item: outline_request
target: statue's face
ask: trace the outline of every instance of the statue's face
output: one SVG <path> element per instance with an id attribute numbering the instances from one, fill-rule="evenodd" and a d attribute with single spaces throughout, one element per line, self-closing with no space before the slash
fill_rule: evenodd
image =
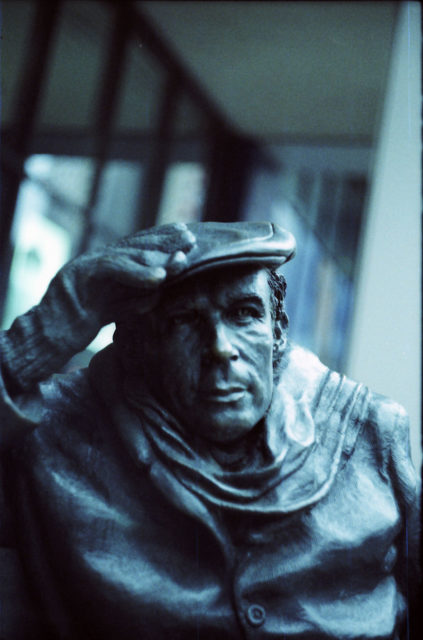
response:
<path id="1" fill-rule="evenodd" d="M 273 387 L 273 373 L 272 358 L 274 339 L 270 288 L 265 269 L 227 268 L 194 277 L 173 288 L 152 314 L 152 333 L 154 337 L 148 348 L 149 354 L 156 354 L 151 380 L 156 394 L 164 406 L 179 419 L 183 426 L 214 442 L 229 442 L 249 432 L 263 417 L 270 404 Z"/>

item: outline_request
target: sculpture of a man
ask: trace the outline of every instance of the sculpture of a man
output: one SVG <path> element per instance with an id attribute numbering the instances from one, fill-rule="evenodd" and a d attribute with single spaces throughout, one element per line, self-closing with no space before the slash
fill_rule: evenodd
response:
<path id="1" fill-rule="evenodd" d="M 271 223 L 200 223 L 153 228 L 73 261 L 59 272 L 39 305 L 20 318 L 1 336 L 3 461 L 6 511 L 10 519 L 2 536 L 11 587 L 5 588 L 2 631 L 7 638 L 239 639 L 243 638 L 326 639 L 400 638 L 407 633 L 407 602 L 414 579 L 413 549 L 417 546 L 417 481 L 409 458 L 407 417 L 399 405 L 328 369 L 312 354 L 287 342 L 287 318 L 284 307 L 285 281 L 275 270 L 295 253 L 293 236 Z M 116 321 L 115 342 L 93 358 L 88 369 L 57 375 L 71 356 L 85 347 L 103 325 Z"/>

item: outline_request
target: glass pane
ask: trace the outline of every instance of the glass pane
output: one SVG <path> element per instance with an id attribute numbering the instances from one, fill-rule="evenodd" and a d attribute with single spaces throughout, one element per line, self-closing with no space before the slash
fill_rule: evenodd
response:
<path id="1" fill-rule="evenodd" d="M 50 203 L 50 199 L 44 188 L 26 179 L 22 184 L 19 192 L 13 236 L 15 250 L 10 272 L 8 293 L 2 326 L 6 329 L 16 316 L 26 311 L 40 300 L 46 289 L 51 279 L 62 265 L 70 258 L 72 249 L 72 240 L 70 234 L 65 229 L 48 218 L 47 214 Z"/>
<path id="2" fill-rule="evenodd" d="M 94 234 L 90 242 L 90 246 L 99 246 L 109 242 L 119 237 L 124 236 L 136 231 L 141 195 L 143 172 L 142 163 L 117 160 L 108 162 L 103 172 L 96 206 L 93 212 L 93 222 Z"/>
<path id="3" fill-rule="evenodd" d="M 304 252 L 307 245 L 307 240 L 310 230 L 299 215 L 293 205 L 287 200 L 281 200 L 272 207 L 272 211 L 271 220 L 285 228 L 293 234 L 296 240 L 297 246 L 297 252 L 295 258 L 281 267 L 280 271 L 285 277 L 287 281 L 286 308 L 289 319 L 289 333 L 293 340 L 297 340 L 300 338 L 299 331 L 300 327 L 298 317 L 302 311 L 301 304 L 301 295 L 299 295 L 303 288 L 303 280 L 305 273 L 305 268 L 306 262 Z"/>
<path id="4" fill-rule="evenodd" d="M 30 46 L 30 35 L 33 17 L 36 6 L 35 2 L 8 0 L 1 3 L 1 103 L 1 116 L 2 126 L 13 124 L 14 111 L 16 104 L 19 81 L 22 77 L 23 65 Z"/>
<path id="5" fill-rule="evenodd" d="M 297 173 L 297 185 L 296 187 L 297 197 L 302 207 L 302 211 L 309 221 L 310 226 L 314 226 L 317 213 L 316 193 L 319 188 L 319 181 L 315 172 L 300 167 Z"/>
<path id="6" fill-rule="evenodd" d="M 185 93 L 179 99 L 176 112 L 174 132 L 177 137 L 190 135 L 196 137 L 200 135 L 205 135 L 207 127 L 207 120 L 204 114 Z"/>
<path id="7" fill-rule="evenodd" d="M 185 92 L 178 96 L 170 137 L 169 156 L 169 162 L 174 163 L 178 162 L 208 164 L 209 160 L 210 146 L 209 120 L 205 113 L 198 108 Z"/>
<path id="8" fill-rule="evenodd" d="M 33 180 L 41 183 L 51 196 L 57 199 L 63 199 L 66 203 L 68 207 L 82 207 L 87 204 L 89 197 L 94 168 L 94 161 L 90 158 L 46 155 L 47 154 L 38 154 L 30 157 L 25 164 L 25 171 L 28 177 Z"/>
<path id="9" fill-rule="evenodd" d="M 158 100 L 161 91 L 163 79 L 163 72 L 142 47 L 142 43 L 137 40 L 131 40 L 127 53 L 127 59 L 120 94 L 115 127 L 119 133 L 125 132 L 152 132 L 156 127 Z"/>
<path id="10" fill-rule="evenodd" d="M 186 222 L 199 221 L 201 217 L 205 194 L 206 186 L 206 173 L 204 167 L 200 163 L 178 162 L 171 165 L 167 170 L 157 224 L 164 224 L 177 221 Z"/>
<path id="11" fill-rule="evenodd" d="M 16 315 L 23 313 L 40 300 L 50 281 L 61 266 L 72 257 L 79 243 L 84 226 L 84 210 L 89 194 L 93 169 L 92 161 L 88 158 L 58 157 L 47 155 L 36 155 L 30 157 L 25 164 L 25 171 L 27 178 L 22 183 L 19 191 L 12 233 L 14 253 L 9 280 L 8 294 L 2 326 L 8 326 Z"/>
<path id="12" fill-rule="evenodd" d="M 61 10 L 57 36 L 54 47 L 45 90 L 41 104 L 41 110 L 38 124 L 39 128 L 62 128 L 66 127 L 85 128 L 93 123 L 95 115 L 93 111 L 102 74 L 102 67 L 109 40 L 109 35 L 112 25 L 112 15 L 106 3 L 98 2 L 65 2 Z"/>
<path id="13" fill-rule="evenodd" d="M 300 273 L 299 288 L 293 291 L 291 286 L 291 298 L 293 294 L 297 297 L 296 303 L 297 307 L 296 312 L 295 321 L 293 317 L 290 327 L 290 335 L 293 340 L 304 346 L 313 350 L 315 349 L 316 323 L 316 312 L 318 301 L 318 282 L 316 276 L 320 262 L 324 256 L 321 246 L 311 231 L 307 230 L 302 243 L 302 256 L 297 255 L 292 264 L 292 268 L 295 269 L 295 264 Z M 289 288 L 289 280 L 287 274 L 288 286 Z"/>
<path id="14" fill-rule="evenodd" d="M 336 221 L 340 203 L 340 196 L 342 184 L 340 178 L 336 175 L 328 172 L 322 174 L 320 178 L 320 191 L 318 205 L 317 219 L 315 224 L 315 228 L 317 233 L 327 247 L 332 251 L 334 247 Z"/>
<path id="15" fill-rule="evenodd" d="M 364 208 L 367 188 L 367 182 L 364 176 L 356 176 L 343 179 L 342 200 L 337 221 L 335 244 L 335 250 L 341 261 L 345 271 L 350 274 L 353 272 L 358 246 L 359 236 Z"/>
<path id="16" fill-rule="evenodd" d="M 318 353 L 325 363 L 333 364 L 329 362 L 332 354 L 332 343 L 334 332 L 334 327 L 336 304 L 336 287 L 338 270 L 333 260 L 323 254 L 321 259 L 314 274 L 317 284 L 317 293 L 315 314 L 314 339 L 313 349 Z"/>
<path id="17" fill-rule="evenodd" d="M 331 351 L 329 355 L 329 361 L 336 370 L 341 371 L 344 369 L 346 357 L 346 345 L 348 341 L 350 327 L 354 300 L 354 289 L 352 280 L 342 272 L 338 272 L 335 294 L 336 300 L 335 316 L 332 324 Z"/>

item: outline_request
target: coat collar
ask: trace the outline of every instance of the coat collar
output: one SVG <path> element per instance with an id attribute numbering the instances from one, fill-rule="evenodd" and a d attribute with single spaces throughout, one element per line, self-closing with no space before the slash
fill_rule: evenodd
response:
<path id="1" fill-rule="evenodd" d="M 205 440 L 186 438 L 187 431 L 144 389 L 141 381 L 127 380 L 122 384 L 123 375 L 113 346 L 95 355 L 89 370 L 91 382 L 110 411 L 114 428 L 122 438 L 127 452 L 141 466 L 150 468 L 151 476 L 158 488 L 181 503 L 185 501 L 226 510 L 247 512 L 253 515 L 273 515 L 291 512 L 314 504 L 329 491 L 340 463 L 346 435 L 349 429 L 356 429 L 360 422 L 355 418 L 363 410 L 366 394 L 361 386 L 328 369 L 312 353 L 297 347 L 291 347 L 286 354 L 282 374 L 274 392 L 270 410 L 255 430 L 254 438 L 246 448 L 245 464 L 233 471 L 219 464 Z"/>

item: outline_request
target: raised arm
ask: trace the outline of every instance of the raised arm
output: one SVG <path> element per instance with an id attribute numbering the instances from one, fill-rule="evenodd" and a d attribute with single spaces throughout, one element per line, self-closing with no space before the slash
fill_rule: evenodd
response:
<path id="1" fill-rule="evenodd" d="M 124 317 L 136 307 L 139 313 L 151 309 L 158 300 L 160 286 L 169 274 L 174 274 L 184 268 L 187 253 L 195 243 L 195 238 L 184 224 L 172 224 L 143 231 L 99 250 L 82 255 L 65 265 L 54 278 L 41 302 L 25 314 L 16 319 L 9 330 L 0 335 L 1 367 L 3 386 L 2 410 L 0 414 L 3 423 L 10 421 L 10 412 L 14 413 L 25 405 L 18 399 L 24 396 L 30 398 L 39 383 L 60 370 L 72 356 L 85 348 L 104 325 Z M 28 400 L 24 414 L 30 425 L 36 418 L 37 408 Z"/>

